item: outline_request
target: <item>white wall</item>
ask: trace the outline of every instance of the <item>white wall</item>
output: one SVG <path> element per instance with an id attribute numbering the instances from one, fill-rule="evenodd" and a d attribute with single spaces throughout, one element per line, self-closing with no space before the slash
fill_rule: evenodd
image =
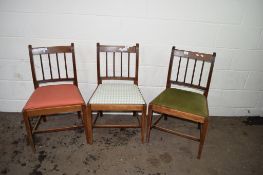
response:
<path id="1" fill-rule="evenodd" d="M 27 45 L 40 46 L 64 45 L 74 41 L 76 47 L 77 65 L 80 87 L 84 97 L 87 101 L 96 86 L 96 53 L 96 41 L 105 44 L 129 44 L 140 43 L 140 57 L 139 84 L 145 97 L 148 102 L 164 88 L 167 74 L 167 69 L 171 47 L 174 45 L 181 49 L 186 49 L 204 52 L 217 52 L 215 67 L 209 97 L 209 106 L 211 115 L 230 116 L 253 115 L 263 115 L 263 7 L 263 0 L 145 0 L 131 0 L 127 1 L 121 0 L 65 0 L 61 1 L 47 0 L 0 0 L 0 107 L 0 111 L 20 111 L 33 90 L 33 86 L 30 69 Z"/>

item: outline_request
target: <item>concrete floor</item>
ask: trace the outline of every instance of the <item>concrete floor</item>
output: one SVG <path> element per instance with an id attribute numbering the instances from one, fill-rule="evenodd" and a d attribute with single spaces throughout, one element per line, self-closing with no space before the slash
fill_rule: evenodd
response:
<path id="1" fill-rule="evenodd" d="M 248 175 L 252 174 L 259 175 L 263 175 L 263 125 L 251 126 L 242 123 L 247 118 L 211 117 L 209 127 L 208 133 L 201 160 L 196 159 L 198 146 L 196 142 L 155 130 L 152 131 L 150 143 L 141 144 L 140 139 L 140 130 L 134 129 L 94 129 L 94 141 L 93 145 L 87 145 L 83 129 L 53 133 L 36 135 L 35 139 L 37 152 L 34 155 L 29 145 L 26 145 L 24 124 L 20 113 L 0 113 L 0 174 L 22 174 L 39 175 L 43 174 L 70 175 L 93 174 L 115 174 L 164 175 L 180 174 L 221 175 L 225 174 Z M 171 127 L 175 127 L 190 134 L 198 133 L 196 124 L 188 123 L 178 120 L 168 118 L 168 121 L 162 121 L 162 124 Z M 70 115 L 50 117 L 43 125 L 50 126 L 55 123 L 60 125 L 77 122 L 76 117 Z M 109 116 L 104 115 L 103 121 L 113 119 L 124 122 L 133 117 L 121 116 L 123 117 Z M 134 116 L 132 120 L 136 121 Z"/>

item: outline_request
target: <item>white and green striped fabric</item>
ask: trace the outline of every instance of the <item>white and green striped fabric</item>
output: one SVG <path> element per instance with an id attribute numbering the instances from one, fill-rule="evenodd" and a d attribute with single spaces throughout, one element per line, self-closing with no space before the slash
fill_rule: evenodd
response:
<path id="1" fill-rule="evenodd" d="M 100 84 L 91 98 L 89 103 L 92 104 L 145 104 L 145 102 L 143 98 L 137 85 L 131 84 Z"/>

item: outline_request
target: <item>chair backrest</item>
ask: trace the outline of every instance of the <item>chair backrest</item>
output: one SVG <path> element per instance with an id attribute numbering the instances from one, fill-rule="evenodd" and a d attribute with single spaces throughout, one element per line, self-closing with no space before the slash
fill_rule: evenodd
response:
<path id="1" fill-rule="evenodd" d="M 101 45 L 97 42 L 97 76 L 98 84 L 101 84 L 103 80 L 129 80 L 134 82 L 134 84 L 138 85 L 138 77 L 139 57 L 139 43 L 134 46 L 128 47 L 130 46 L 125 46 L 105 45 Z"/>
<path id="2" fill-rule="evenodd" d="M 201 90 L 204 94 L 206 96 L 208 95 L 214 64 L 216 53 L 210 54 L 195 52 L 175 49 L 175 47 L 172 47 L 172 48 L 168 73 L 166 88 L 170 88 L 172 84 L 180 86 L 183 86 L 199 90 Z"/>
<path id="3" fill-rule="evenodd" d="M 28 45 L 29 51 L 30 61 L 32 73 L 33 81 L 35 89 L 39 87 L 40 85 L 41 84 L 57 82 L 67 82 L 65 81 L 73 82 L 73 84 L 77 86 L 78 84 L 77 79 L 76 64 L 75 60 L 74 43 L 70 43 L 72 44 L 69 46 L 65 46 L 43 47 L 37 47 L 33 48 L 32 45 Z"/>

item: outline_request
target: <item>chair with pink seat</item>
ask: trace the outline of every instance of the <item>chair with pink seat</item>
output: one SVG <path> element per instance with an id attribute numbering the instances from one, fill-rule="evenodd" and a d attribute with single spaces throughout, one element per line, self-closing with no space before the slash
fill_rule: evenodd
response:
<path id="1" fill-rule="evenodd" d="M 85 102 L 78 88 L 76 65 L 74 48 L 74 44 L 72 42 L 70 46 L 39 47 L 33 48 L 29 44 L 29 52 L 32 75 L 35 90 L 30 97 L 23 109 L 23 116 L 27 133 L 27 139 L 35 153 L 34 134 L 49 132 L 60 131 L 83 127 L 83 125 L 78 125 L 56 128 L 51 128 L 43 130 L 37 129 L 42 120 L 46 122 L 46 116 L 51 116 L 55 114 L 74 112 L 78 113 L 78 117 L 82 117 L 82 123 L 86 124 L 86 107 Z M 40 117 L 32 128 L 31 121 L 34 117 Z"/>

